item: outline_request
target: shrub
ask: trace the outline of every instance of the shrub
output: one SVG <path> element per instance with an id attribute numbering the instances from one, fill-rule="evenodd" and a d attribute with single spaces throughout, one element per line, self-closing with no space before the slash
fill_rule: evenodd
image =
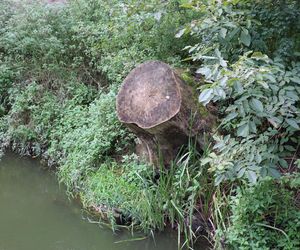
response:
<path id="1" fill-rule="evenodd" d="M 192 13 L 188 10 L 180 10 L 177 1 L 169 1 L 165 2 L 154 0 L 143 2 L 134 0 L 122 1 L 114 1 L 99 0 L 95 1 L 76 1 L 71 7 L 75 19 L 80 20 L 73 28 L 75 32 L 74 36 L 81 40 L 80 46 L 85 47 L 85 54 L 90 55 L 92 60 L 89 63 L 98 70 L 104 73 L 108 80 L 115 83 L 120 83 L 130 70 L 138 64 L 151 59 L 159 59 L 173 64 L 180 65 L 180 57 L 183 53 L 182 48 L 185 40 L 175 42 L 174 34 L 179 27 L 192 18 Z"/>
<path id="2" fill-rule="evenodd" d="M 299 1 L 293 0 L 275 0 L 267 0 L 263 1 L 257 0 L 247 0 L 223 1 L 208 0 L 204 1 L 185 1 L 184 7 L 192 9 L 199 14 L 199 18 L 194 20 L 178 33 L 178 37 L 188 33 L 196 37 L 197 42 L 186 47 L 193 56 L 193 60 L 206 60 L 213 54 L 215 49 L 219 49 L 223 57 L 231 63 L 239 59 L 239 56 L 249 51 L 259 51 L 267 55 L 271 58 L 280 57 L 287 63 L 298 59 L 300 46 L 299 39 L 300 34 L 298 13 L 300 8 Z"/>
<path id="3" fill-rule="evenodd" d="M 216 182 L 219 183 L 223 180 L 233 180 L 237 178 L 246 178 L 252 184 L 256 182 L 258 178 L 263 178 L 268 175 L 276 178 L 280 176 L 279 167 L 286 170 L 290 167 L 286 159 L 297 153 L 297 147 L 298 143 L 297 132 L 299 128 L 299 96 L 300 92 L 298 74 L 300 67 L 295 63 L 292 68 L 287 69 L 281 62 L 274 62 L 258 53 L 253 53 L 250 59 L 247 54 L 229 68 L 221 67 L 218 76 L 212 74 L 212 68 L 206 67 L 200 69 L 206 73 L 207 85 L 202 86 L 206 89 L 200 94 L 200 101 L 206 103 L 212 100 L 227 104 L 222 110 L 224 117 L 221 125 L 224 129 L 223 134 L 228 134 L 224 137 L 215 136 L 216 142 L 214 148 L 218 155 L 213 152 L 207 160 L 212 166 L 211 170 L 215 172 L 217 177 Z"/>
<path id="4" fill-rule="evenodd" d="M 52 133 L 51 140 L 50 154 L 53 153 L 61 152 L 62 156 L 59 160 L 60 167 L 59 170 L 59 178 L 71 189 L 80 190 L 81 182 L 88 174 L 93 169 L 99 167 L 99 164 L 109 157 L 116 157 L 116 155 L 121 153 L 131 140 L 131 137 L 127 130 L 118 121 L 115 110 L 115 93 L 112 89 L 110 92 L 99 94 L 98 98 L 88 106 L 67 106 L 59 121 L 58 125 Z"/>
<path id="5" fill-rule="evenodd" d="M 15 77 L 15 72 L 8 67 L 4 64 L 2 65 L 0 65 L 0 117 L 4 115 L 8 111 L 9 95 L 9 90 L 12 86 L 13 80 Z"/>
<path id="6" fill-rule="evenodd" d="M 299 142 L 296 135 L 299 128 L 299 70 L 299 62 L 290 60 L 297 60 L 296 52 L 299 45 L 298 38 L 300 31 L 294 28 L 298 20 L 296 16 L 300 6 L 297 1 L 277 1 L 197 1 L 185 4 L 184 6 L 202 14 L 199 18 L 195 20 L 178 33 L 178 38 L 188 32 L 199 40 L 195 45 L 187 46 L 192 58 L 199 66 L 196 73 L 202 75 L 204 80 L 199 88 L 201 92 L 198 100 L 205 105 L 214 102 L 218 107 L 218 114 L 221 119 L 220 132 L 221 136 L 216 136 L 215 152 L 204 161 L 211 164 L 211 169 L 215 174 L 217 184 L 226 180 L 244 179 L 253 184 L 259 179 L 268 175 L 278 178 L 281 172 L 286 172 L 289 166 L 286 159 L 297 153 L 297 146 Z M 293 44 L 288 54 L 282 46 L 286 38 Z M 279 39 L 277 29 L 283 40 Z M 267 53 L 273 60 L 263 53 Z"/>
<path id="7" fill-rule="evenodd" d="M 300 238 L 299 234 L 300 226 L 300 212 L 297 206 L 296 192 L 299 187 L 299 181 L 297 186 L 291 186 L 291 181 L 286 179 L 277 184 L 272 180 L 268 179 L 263 181 L 254 187 L 246 188 L 241 188 L 232 199 L 231 208 L 232 209 L 231 224 L 227 230 L 227 241 L 230 249 L 296 249 L 300 247 Z M 299 178 L 299 176 L 292 179 Z"/>

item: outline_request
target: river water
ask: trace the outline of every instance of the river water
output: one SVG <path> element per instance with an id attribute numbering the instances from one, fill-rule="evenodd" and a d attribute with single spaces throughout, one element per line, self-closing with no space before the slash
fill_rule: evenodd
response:
<path id="1" fill-rule="evenodd" d="M 0 162 L 0 250 L 122 250 L 150 250 L 154 249 L 163 250 L 172 250 L 177 249 L 177 236 L 174 232 L 155 234 L 155 240 L 151 237 L 144 240 L 137 241 L 132 239 L 141 238 L 141 234 L 132 236 L 127 232 L 120 232 L 113 234 L 111 230 L 106 227 L 102 228 L 97 224 L 89 223 L 86 216 L 82 211 L 79 204 L 67 198 L 64 187 L 58 185 L 56 178 L 54 174 L 42 168 L 38 161 L 20 157 L 11 153 L 7 153 Z M 197 249 L 205 249 L 201 247 Z"/>

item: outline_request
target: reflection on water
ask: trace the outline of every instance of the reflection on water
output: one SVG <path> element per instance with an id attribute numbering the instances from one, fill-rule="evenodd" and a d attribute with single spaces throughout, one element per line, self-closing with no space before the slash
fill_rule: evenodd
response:
<path id="1" fill-rule="evenodd" d="M 131 237 L 129 233 L 123 233 L 113 234 L 112 231 L 106 228 L 100 228 L 98 224 L 92 224 L 84 219 L 79 205 L 67 199 L 64 188 L 59 186 L 54 175 L 49 172 L 42 169 L 38 161 L 20 157 L 9 152 L 0 162 L 0 250 L 122 250 L 158 249 L 165 250 L 177 249 L 177 235 L 173 233 L 162 233 L 156 235 L 155 241 L 151 238 L 145 240 L 117 243 L 116 242 L 128 239 Z M 201 247 L 197 249 L 205 249 Z"/>

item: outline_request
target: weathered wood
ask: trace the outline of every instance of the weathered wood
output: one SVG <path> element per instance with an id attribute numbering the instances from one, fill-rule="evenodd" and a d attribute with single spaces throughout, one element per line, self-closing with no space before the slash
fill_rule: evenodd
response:
<path id="1" fill-rule="evenodd" d="M 159 165 L 159 151 L 165 164 L 167 164 L 174 159 L 180 147 L 187 142 L 189 136 L 197 136 L 199 144 L 203 146 L 203 134 L 210 131 L 214 120 L 213 116 L 208 113 L 206 109 L 198 104 L 197 98 L 195 98 L 192 90 L 172 69 L 169 65 L 159 61 L 149 61 L 138 66 L 127 76 L 122 85 L 117 97 L 117 112 L 119 120 L 124 123 L 137 135 L 139 142 L 137 153 L 155 165 Z"/>

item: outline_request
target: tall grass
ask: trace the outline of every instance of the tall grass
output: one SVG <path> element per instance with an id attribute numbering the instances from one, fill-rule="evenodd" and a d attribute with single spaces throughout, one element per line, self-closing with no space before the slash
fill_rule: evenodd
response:
<path id="1" fill-rule="evenodd" d="M 178 234 L 178 248 L 192 248 L 199 237 L 205 237 L 211 241 L 215 235 L 216 230 L 221 222 L 215 218 L 220 218 L 221 214 L 215 214 L 213 209 L 217 206 L 223 206 L 223 204 L 219 205 L 219 188 L 215 187 L 213 179 L 207 168 L 201 164 L 201 159 L 203 154 L 198 153 L 195 140 L 190 140 L 188 145 L 180 151 L 180 152 L 168 169 L 161 165 L 158 169 L 153 169 L 152 167 L 132 159 L 125 159 L 122 166 L 118 164 L 109 163 L 101 166 L 97 172 L 84 186 L 85 190 L 83 191 L 82 196 L 84 202 L 87 207 L 105 207 L 106 211 L 111 215 L 115 214 L 116 207 L 122 216 L 123 223 L 126 222 L 129 228 L 136 227 L 150 234 L 158 230 L 162 230 L 166 227 L 170 227 L 177 230 Z M 115 226 L 114 231 L 118 228 L 115 216 L 107 216 L 111 220 L 111 225 Z M 208 153 L 208 149 L 204 151 L 204 155 Z"/>

